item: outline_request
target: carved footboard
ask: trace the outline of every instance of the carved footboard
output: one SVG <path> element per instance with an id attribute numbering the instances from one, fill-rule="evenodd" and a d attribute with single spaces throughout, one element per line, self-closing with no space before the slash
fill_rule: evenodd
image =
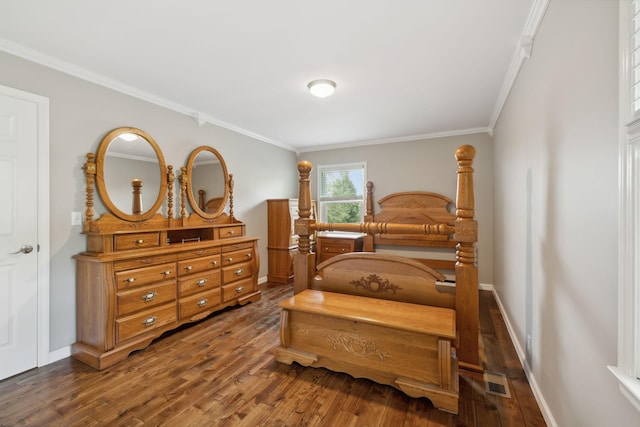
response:
<path id="1" fill-rule="evenodd" d="M 311 289 L 397 301 L 440 307 L 455 308 L 455 292 L 452 287 L 439 284 L 446 279 L 442 274 L 418 262 L 408 258 L 394 255 L 371 253 L 349 253 L 336 256 L 318 265 L 318 271 L 311 284 Z"/>

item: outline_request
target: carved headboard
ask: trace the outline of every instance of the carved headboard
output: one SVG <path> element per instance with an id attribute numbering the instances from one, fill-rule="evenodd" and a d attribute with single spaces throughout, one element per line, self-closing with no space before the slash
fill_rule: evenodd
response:
<path id="1" fill-rule="evenodd" d="M 392 193 L 378 201 L 380 211 L 374 215 L 373 202 L 373 182 L 367 182 L 367 212 L 365 216 L 365 223 L 427 224 L 435 225 L 440 224 L 455 225 L 456 216 L 452 212 L 455 208 L 453 200 L 443 195 L 431 192 L 417 191 Z M 396 234 L 378 233 L 365 237 L 364 251 L 375 252 L 378 245 L 423 247 L 432 248 L 448 248 L 455 249 L 456 243 L 452 235 L 444 234 Z M 451 260 L 415 258 L 417 260 L 433 268 L 444 269 L 454 269 L 455 262 Z"/>

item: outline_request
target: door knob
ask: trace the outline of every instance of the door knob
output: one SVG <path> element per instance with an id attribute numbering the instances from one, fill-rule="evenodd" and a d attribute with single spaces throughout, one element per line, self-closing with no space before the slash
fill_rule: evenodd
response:
<path id="1" fill-rule="evenodd" d="M 30 245 L 23 245 L 19 250 L 19 251 L 11 253 L 9 254 L 15 254 L 22 253 L 27 254 L 32 252 L 33 251 L 33 247 Z"/>

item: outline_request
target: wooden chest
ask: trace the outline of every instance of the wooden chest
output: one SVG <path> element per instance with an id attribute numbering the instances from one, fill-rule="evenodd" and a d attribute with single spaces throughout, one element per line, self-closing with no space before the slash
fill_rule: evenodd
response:
<path id="1" fill-rule="evenodd" d="M 306 290 L 279 304 L 282 309 L 280 330 L 282 346 L 277 349 L 276 357 L 279 362 L 290 364 L 296 362 L 304 366 L 323 367 L 392 386 L 412 397 L 428 397 L 437 408 L 454 413 L 458 412 L 458 364 L 452 344 L 456 336 L 455 311 L 451 309 L 314 290 Z"/>

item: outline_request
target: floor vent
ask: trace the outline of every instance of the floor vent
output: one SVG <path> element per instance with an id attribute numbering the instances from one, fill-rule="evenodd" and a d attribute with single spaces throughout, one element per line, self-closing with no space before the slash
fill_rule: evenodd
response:
<path id="1" fill-rule="evenodd" d="M 485 371 L 483 375 L 485 386 L 485 392 L 488 393 L 504 397 L 511 398 L 507 379 L 504 374 L 495 372 Z"/>

